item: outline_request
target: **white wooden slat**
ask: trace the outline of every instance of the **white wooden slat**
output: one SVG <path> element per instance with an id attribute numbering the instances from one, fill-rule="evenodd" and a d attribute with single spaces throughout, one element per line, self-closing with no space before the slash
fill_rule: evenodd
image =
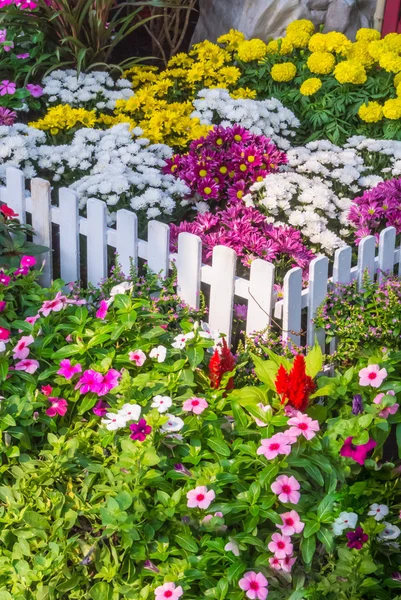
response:
<path id="1" fill-rule="evenodd" d="M 350 283 L 351 279 L 351 269 L 352 249 L 349 245 L 344 247 L 336 250 L 334 258 L 333 273 L 333 277 L 332 279 L 333 283 L 341 283 L 346 284 Z"/>
<path id="2" fill-rule="evenodd" d="M 51 202 L 50 183 L 40 178 L 35 178 L 31 180 L 32 219 L 32 225 L 35 231 L 34 242 L 45 246 L 50 250 L 37 258 L 45 262 L 39 281 L 42 285 L 46 287 L 50 286 L 53 274 L 52 271 L 52 232 L 51 209 Z"/>
<path id="3" fill-rule="evenodd" d="M 106 203 L 96 199 L 89 199 L 87 205 L 87 264 L 88 282 L 95 286 L 99 284 L 101 280 L 107 277 L 108 272 L 107 265 L 107 219 L 106 221 L 107 208 Z"/>
<path id="4" fill-rule="evenodd" d="M 249 293 L 248 308 L 246 324 L 246 333 L 260 332 L 267 328 L 270 324 L 272 312 L 273 298 L 274 275 L 275 271 L 274 265 L 261 259 L 256 259 L 252 261 L 250 270 Z"/>
<path id="5" fill-rule="evenodd" d="M 200 237 L 186 232 L 181 232 L 178 237 L 178 254 L 176 263 L 177 271 L 177 293 L 184 302 L 195 309 L 199 309 L 200 303 L 201 276 L 202 254 L 202 243 Z"/>
<path id="6" fill-rule="evenodd" d="M 307 346 L 314 346 L 316 336 L 319 344 L 324 352 L 325 349 L 325 334 L 324 330 L 315 330 L 313 320 L 315 317 L 318 309 L 326 297 L 328 280 L 328 258 L 324 256 L 312 259 L 309 268 L 309 283 L 308 306 L 307 339 Z"/>
<path id="7" fill-rule="evenodd" d="M 387 274 L 392 274 L 394 270 L 394 252 L 396 240 L 396 229 L 393 227 L 388 227 L 381 231 L 379 239 L 378 266 L 378 279 L 380 283 Z"/>
<path id="8" fill-rule="evenodd" d="M 370 279 L 372 279 L 374 275 L 375 271 L 375 253 L 376 241 L 374 236 L 367 236 L 361 240 L 358 249 L 357 277 L 358 281 L 358 285 L 361 290 L 363 286 L 363 278 L 366 272 L 367 272 Z"/>
<path id="9" fill-rule="evenodd" d="M 169 225 L 156 221 L 149 221 L 148 226 L 148 235 L 147 258 L 148 267 L 151 271 L 164 277 L 168 276 L 169 266 L 169 255 L 170 233 Z"/>
<path id="10" fill-rule="evenodd" d="M 138 250 L 138 226 L 137 215 L 134 213 L 125 209 L 122 209 L 117 212 L 117 233 L 116 248 L 119 264 L 121 265 L 123 273 L 128 276 L 130 272 L 131 264 L 135 267 L 137 266 Z"/>
<path id="11" fill-rule="evenodd" d="M 6 184 L 5 201 L 19 216 L 19 221 L 24 224 L 26 223 L 26 213 L 25 190 L 25 178 L 22 171 L 13 167 L 6 168 Z"/>
<path id="12" fill-rule="evenodd" d="M 60 274 L 65 283 L 74 282 L 80 280 L 80 257 L 79 234 L 79 201 L 76 193 L 72 190 L 68 188 L 61 188 L 59 194 L 59 204 L 60 226 L 59 234 L 60 242 Z"/>
<path id="13" fill-rule="evenodd" d="M 286 273 L 283 283 L 283 300 L 282 323 L 282 340 L 291 340 L 294 344 L 299 345 L 301 341 L 300 334 L 301 330 L 302 288 L 302 269 L 296 266 Z"/>
<path id="14" fill-rule="evenodd" d="M 209 317 L 209 325 L 212 330 L 218 329 L 220 332 L 226 334 L 228 344 L 231 340 L 233 306 L 235 283 L 235 277 L 237 256 L 233 249 L 223 246 L 216 246 L 213 250 L 212 266 L 213 270 L 213 280 L 211 284 L 210 294 Z"/>

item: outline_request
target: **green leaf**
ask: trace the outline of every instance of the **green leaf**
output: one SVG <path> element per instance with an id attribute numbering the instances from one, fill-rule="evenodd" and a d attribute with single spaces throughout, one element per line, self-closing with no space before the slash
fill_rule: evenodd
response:
<path id="1" fill-rule="evenodd" d="M 263 360 L 255 354 L 251 353 L 252 359 L 255 365 L 255 370 L 256 374 L 260 381 L 269 387 L 269 389 L 275 390 L 275 381 L 279 365 L 273 361 L 269 360 Z"/>
<path id="2" fill-rule="evenodd" d="M 359 572 L 363 574 L 370 574 L 375 572 L 378 568 L 377 566 L 370 557 L 366 557 L 362 559 L 362 560 L 359 567 Z"/>
<path id="3" fill-rule="evenodd" d="M 126 510 L 127 509 L 131 506 L 133 499 L 132 495 L 130 494 L 126 491 L 122 490 L 123 491 L 119 492 L 115 499 L 118 504 L 120 509 L 122 510 Z"/>
<path id="4" fill-rule="evenodd" d="M 310 564 L 316 549 L 316 539 L 314 535 L 310 536 L 310 537 L 302 539 L 300 546 L 303 559 L 306 564 Z"/>
<path id="5" fill-rule="evenodd" d="M 37 529 L 49 529 L 49 524 L 46 518 L 42 515 L 34 511 L 29 510 L 24 513 L 23 520 L 30 526 Z"/>
<path id="6" fill-rule="evenodd" d="M 87 394 L 86 394 L 81 403 L 79 407 L 79 412 L 78 410 L 79 416 L 83 414 L 87 411 L 94 407 L 98 400 L 98 399 L 97 395 L 91 393 Z"/>
<path id="7" fill-rule="evenodd" d="M 308 538 L 318 531 L 320 527 L 320 523 L 316 521 L 310 521 L 306 522 L 305 527 L 303 532 L 303 536 L 304 538 Z"/>
<path id="8" fill-rule="evenodd" d="M 141 461 L 144 466 L 153 466 L 159 463 L 160 463 L 161 459 L 157 454 L 152 448 L 150 448 L 145 451 Z"/>
<path id="9" fill-rule="evenodd" d="M 320 471 L 316 466 L 312 465 L 308 465 L 304 467 L 309 476 L 319 485 L 323 487 L 324 485 L 324 480 L 322 475 Z"/>
<path id="10" fill-rule="evenodd" d="M 230 394 L 230 399 L 233 398 L 238 401 L 241 406 L 246 407 L 260 403 L 265 404 L 267 400 L 266 393 L 259 387 L 248 386 L 234 391 Z"/>
<path id="11" fill-rule="evenodd" d="M 97 582 L 90 590 L 89 595 L 92 600 L 111 600 L 112 594 L 112 589 L 107 583 L 103 582 Z"/>
<path id="12" fill-rule="evenodd" d="M 179 534 L 174 536 L 174 538 L 178 545 L 189 552 L 196 553 L 198 550 L 198 546 L 195 540 L 192 536 L 185 534 Z"/>
<path id="13" fill-rule="evenodd" d="M 318 343 L 316 342 L 313 348 L 309 350 L 305 358 L 306 372 L 311 378 L 315 378 L 321 370 L 323 365 L 323 355 L 320 347 Z"/>
<path id="14" fill-rule="evenodd" d="M 319 540 L 325 547 L 328 552 L 332 552 L 334 547 L 334 540 L 333 535 L 327 528 L 323 527 L 321 527 L 321 529 L 317 532 L 317 536 Z"/>
<path id="15" fill-rule="evenodd" d="M 227 578 L 229 583 L 237 583 L 237 582 L 246 569 L 247 568 L 246 564 L 241 561 L 238 561 L 231 565 L 227 571 Z"/>
<path id="16" fill-rule="evenodd" d="M 63 358 L 69 357 L 82 352 L 83 351 L 83 347 L 79 345 L 75 344 L 69 344 L 53 353 L 52 358 L 54 360 L 65 359 Z"/>
<path id="17" fill-rule="evenodd" d="M 305 597 L 305 590 L 296 590 L 289 596 L 288 600 L 303 600 Z"/>
<path id="18" fill-rule="evenodd" d="M 270 463 L 270 464 L 263 469 L 259 474 L 259 480 L 260 484 L 263 488 L 267 488 L 274 478 L 275 478 L 279 471 L 279 467 L 276 465 Z"/>
<path id="19" fill-rule="evenodd" d="M 321 501 L 317 508 L 317 516 L 320 522 L 326 519 L 331 515 L 334 502 L 335 498 L 334 494 L 327 494 Z"/>
<path id="20" fill-rule="evenodd" d="M 400 459 L 401 457 L 401 423 L 398 423 L 396 427 L 396 437 L 398 449 L 398 453 Z"/>
<path id="21" fill-rule="evenodd" d="M 210 438 L 210 439 L 207 440 L 207 444 L 212 450 L 218 454 L 223 456 L 228 457 L 231 455 L 231 451 L 229 447 L 226 442 L 222 441 L 224 440 Z"/>
<path id="22" fill-rule="evenodd" d="M 190 347 L 186 349 L 186 352 L 191 368 L 194 369 L 201 363 L 204 357 L 204 349 L 200 347 Z"/>

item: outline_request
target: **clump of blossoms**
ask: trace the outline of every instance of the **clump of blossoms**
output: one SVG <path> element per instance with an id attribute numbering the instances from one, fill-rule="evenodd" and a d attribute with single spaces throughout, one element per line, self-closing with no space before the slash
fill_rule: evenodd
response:
<path id="1" fill-rule="evenodd" d="M 196 202 L 199 209 L 205 209 L 214 204 L 221 206 L 235 202 L 240 201 L 249 188 L 251 183 L 262 180 L 270 173 L 277 171 L 280 165 L 286 163 L 286 155 L 282 152 L 264 136 L 257 136 L 240 126 L 227 127 L 217 126 L 204 137 L 191 142 L 189 152 L 184 155 L 176 155 L 168 160 L 164 172 L 172 174 L 184 181 L 191 190 L 191 200 Z"/>

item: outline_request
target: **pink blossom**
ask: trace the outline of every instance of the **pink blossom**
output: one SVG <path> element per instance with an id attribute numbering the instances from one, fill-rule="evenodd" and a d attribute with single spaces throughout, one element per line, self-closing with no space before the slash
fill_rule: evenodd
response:
<path id="1" fill-rule="evenodd" d="M 135 363 L 137 367 L 141 367 L 144 363 L 146 360 L 146 355 L 142 350 L 138 349 L 137 350 L 129 352 L 129 360 Z"/>
<path id="2" fill-rule="evenodd" d="M 103 320 L 104 320 L 107 314 L 108 310 L 108 305 L 106 301 L 104 300 L 102 300 L 100 304 L 99 308 L 96 313 L 96 318 Z"/>
<path id="3" fill-rule="evenodd" d="M 187 505 L 190 508 L 196 508 L 207 509 L 215 498 L 215 492 L 212 490 L 208 490 L 206 486 L 197 486 L 196 488 L 189 491 L 186 496 L 188 500 Z"/>
<path id="4" fill-rule="evenodd" d="M 155 600 L 177 600 L 183 595 L 183 591 L 181 586 L 176 587 L 175 583 L 169 582 L 163 585 L 156 588 L 155 591 Z"/>
<path id="5" fill-rule="evenodd" d="M 384 408 L 380 411 L 379 416 L 379 417 L 384 418 L 388 418 L 389 415 L 394 415 L 398 411 L 399 405 L 398 403 L 394 403 L 392 406 L 388 406 Z M 390 390 L 385 393 L 381 393 L 376 396 L 373 401 L 373 403 L 380 405 L 382 399 L 387 395 L 395 396 L 395 392 L 392 390 Z"/>
<path id="6" fill-rule="evenodd" d="M 92 411 L 95 415 L 105 417 L 108 410 L 110 407 L 108 403 L 102 400 L 99 400 L 96 405 L 92 408 Z"/>
<path id="7" fill-rule="evenodd" d="M 4 273 L 0 272 L 0 284 L 4 285 L 6 287 L 8 286 L 11 280 L 11 276 L 5 275 Z"/>
<path id="8" fill-rule="evenodd" d="M 272 536 L 272 541 L 268 545 L 268 549 L 275 554 L 276 558 L 282 559 L 286 556 L 292 554 L 293 550 L 293 546 L 291 542 L 291 537 L 283 535 L 279 533 L 274 533 Z"/>
<path id="9" fill-rule="evenodd" d="M 370 386 L 375 388 L 379 387 L 387 376 L 387 372 L 385 368 L 380 369 L 380 365 L 374 364 L 364 368 L 359 371 L 359 385 L 364 386 Z"/>
<path id="10" fill-rule="evenodd" d="M 186 412 L 192 412 L 197 415 L 201 414 L 208 406 L 208 402 L 203 398 L 194 397 L 184 401 L 183 406 L 183 410 Z"/>
<path id="11" fill-rule="evenodd" d="M 0 82 L 0 96 L 3 96 L 7 94 L 13 95 L 15 93 L 16 89 L 16 83 L 12 82 L 8 80 L 4 80 Z"/>
<path id="12" fill-rule="evenodd" d="M 28 323 L 33 325 L 41 317 L 38 313 L 37 315 L 30 317 L 28 317 L 24 320 Z"/>
<path id="13" fill-rule="evenodd" d="M 288 421 L 288 425 L 292 426 L 288 431 L 289 436 L 293 437 L 297 437 L 302 435 L 308 440 L 312 439 L 316 434 L 316 432 L 320 430 L 318 420 L 313 420 L 308 416 L 298 412 L 297 416 L 291 417 Z"/>
<path id="14" fill-rule="evenodd" d="M 69 380 L 76 374 L 82 372 L 82 368 L 81 364 L 71 365 L 71 363 L 70 359 L 63 359 L 60 363 L 60 368 L 57 372 L 57 374 L 62 376 L 66 379 Z"/>
<path id="15" fill-rule="evenodd" d="M 0 340 L 6 342 L 6 344 L 9 340 L 11 334 L 9 330 L 4 328 L 0 327 Z"/>
<path id="16" fill-rule="evenodd" d="M 281 570 L 281 560 L 275 556 L 269 558 L 270 567 L 276 570 Z"/>
<path id="17" fill-rule="evenodd" d="M 60 293 L 62 292 L 58 292 L 53 300 L 45 301 L 39 311 L 44 315 L 42 316 L 46 317 L 52 312 L 59 312 L 64 308 L 67 303 L 67 298 Z"/>
<path id="18" fill-rule="evenodd" d="M 90 392 L 98 394 L 101 388 L 103 380 L 103 375 L 91 369 L 85 371 L 81 377 L 75 387 L 76 390 L 80 388 L 80 393 L 83 394 Z"/>
<path id="19" fill-rule="evenodd" d="M 28 53 L 24 53 L 16 55 L 16 58 L 19 59 L 24 59 L 29 58 L 30 54 Z"/>
<path id="20" fill-rule="evenodd" d="M 6 301 L 0 301 L 0 312 L 2 312 L 6 309 L 6 305 L 7 305 Z"/>
<path id="21" fill-rule="evenodd" d="M 26 89 L 29 91 L 32 96 L 33 97 L 38 98 L 36 97 L 41 97 L 43 94 L 43 88 L 39 85 L 32 84 L 28 84 L 27 86 L 26 84 Z M 30 0 L 26 0 L 28 1 Z"/>
<path id="22" fill-rule="evenodd" d="M 240 588 L 245 591 L 247 597 L 251 600 L 265 600 L 268 594 L 267 585 L 268 587 L 268 581 L 262 573 L 250 572 L 246 572 L 244 577 L 240 579 L 238 584 Z"/>
<path id="23" fill-rule="evenodd" d="M 278 495 L 280 501 L 284 503 L 290 503 L 297 504 L 300 498 L 300 494 L 298 490 L 300 489 L 300 485 L 298 481 L 292 476 L 280 475 L 276 480 L 271 486 L 273 492 Z"/>
<path id="24" fill-rule="evenodd" d="M 261 446 L 257 450 L 257 454 L 260 455 L 262 454 L 269 460 L 276 458 L 280 454 L 289 455 L 291 451 L 290 440 L 284 433 L 278 433 L 269 438 L 261 440 Z"/>
<path id="25" fill-rule="evenodd" d="M 34 256 L 26 255 L 25 255 L 21 258 L 20 262 L 20 266 L 23 267 L 31 267 L 36 265 L 36 260 Z"/>
<path id="26" fill-rule="evenodd" d="M 13 349 L 13 360 L 19 359 L 23 359 L 27 358 L 30 352 L 29 347 L 33 342 L 34 344 L 34 339 L 32 335 L 24 336 L 19 340 L 17 344 Z"/>
<path id="27" fill-rule="evenodd" d="M 55 417 L 57 413 L 58 415 L 63 416 L 67 413 L 68 404 L 66 400 L 61 398 L 55 398 L 57 397 L 51 398 L 49 396 L 48 400 L 53 405 L 46 410 L 46 414 L 50 417 Z"/>
<path id="28" fill-rule="evenodd" d="M 340 451 L 340 455 L 344 457 L 348 457 L 359 463 L 362 467 L 368 454 L 372 449 L 376 447 L 377 442 L 370 438 L 367 443 L 359 445 L 352 444 L 353 437 L 351 436 L 345 440 L 343 445 Z"/>
<path id="29" fill-rule="evenodd" d="M 278 523 L 277 527 L 281 529 L 283 535 L 290 536 L 296 533 L 301 533 L 304 528 L 304 524 L 305 523 L 301 522 L 299 514 L 294 510 L 281 514 L 280 516 L 284 524 L 280 525 Z"/>
<path id="30" fill-rule="evenodd" d="M 27 267 L 19 267 L 18 269 L 13 272 L 14 276 L 22 275 L 25 276 L 28 274 L 29 270 L 29 268 Z"/>
<path id="31" fill-rule="evenodd" d="M 103 377 L 100 388 L 97 393 L 100 397 L 108 393 L 118 385 L 118 380 L 121 376 L 120 372 L 114 369 L 110 369 Z"/>
<path id="32" fill-rule="evenodd" d="M 52 386 L 48 385 L 41 387 L 41 391 L 44 395 L 49 396 L 52 392 Z"/>
<path id="33" fill-rule="evenodd" d="M 73 338 L 71 334 L 69 334 L 65 337 L 65 341 L 68 343 L 71 343 L 73 340 Z"/>
<path id="34" fill-rule="evenodd" d="M 15 370 L 25 371 L 26 372 L 30 374 L 33 374 L 37 370 L 39 366 L 39 362 L 37 360 L 31 359 L 25 359 L 18 362 L 15 366 Z"/>
<path id="35" fill-rule="evenodd" d="M 292 568 L 292 567 L 296 561 L 297 560 L 296 557 L 286 556 L 285 558 L 280 561 L 282 570 L 286 572 L 291 572 Z"/>

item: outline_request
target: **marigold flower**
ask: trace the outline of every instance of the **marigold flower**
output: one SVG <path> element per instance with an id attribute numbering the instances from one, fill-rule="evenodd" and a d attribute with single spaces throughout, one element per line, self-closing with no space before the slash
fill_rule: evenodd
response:
<path id="1" fill-rule="evenodd" d="M 401 71 L 401 57 L 395 52 L 385 52 L 380 55 L 379 59 L 379 63 L 382 68 L 388 72 L 393 73 L 397 73 Z"/>
<path id="2" fill-rule="evenodd" d="M 380 40 L 381 36 L 380 32 L 374 29 L 366 28 L 360 28 L 356 33 L 356 40 L 359 41 L 368 41 L 368 42 L 376 40 Z"/>
<path id="3" fill-rule="evenodd" d="M 364 121 L 370 123 L 374 123 L 380 121 L 383 117 L 383 108 L 378 102 L 372 101 L 361 105 L 358 111 L 358 116 Z"/>
<path id="4" fill-rule="evenodd" d="M 390 99 L 385 102 L 383 106 L 383 116 L 388 119 L 393 120 L 398 120 L 401 116 L 401 98 L 394 99 Z"/>
<path id="5" fill-rule="evenodd" d="M 293 44 L 288 38 L 284 37 L 285 38 L 279 38 L 270 41 L 267 45 L 267 54 L 274 54 L 287 55 L 292 53 L 294 48 Z"/>
<path id="6" fill-rule="evenodd" d="M 322 87 L 322 83 L 321 79 L 317 78 L 309 78 L 303 82 L 300 88 L 300 93 L 305 96 L 309 96 L 314 94 Z"/>
<path id="7" fill-rule="evenodd" d="M 337 64 L 334 70 L 334 76 L 338 82 L 342 84 L 349 83 L 360 85 L 365 83 L 367 79 L 366 71 L 363 65 L 355 61 L 351 60 L 347 60 L 341 62 Z"/>
<path id="8" fill-rule="evenodd" d="M 237 55 L 239 59 L 243 62 L 249 62 L 257 60 L 261 60 L 267 53 L 267 45 L 260 39 L 255 38 L 251 40 L 246 40 L 240 43 L 237 48 Z"/>
<path id="9" fill-rule="evenodd" d="M 307 65 L 309 69 L 312 73 L 319 74 L 328 74 L 332 72 L 335 66 L 336 61 L 334 55 L 328 52 L 317 51 L 310 54 L 310 55 L 307 61 Z"/>
<path id="10" fill-rule="evenodd" d="M 271 69 L 271 76 L 274 81 L 283 82 L 287 82 L 292 80 L 295 76 L 297 70 L 295 64 L 290 62 L 279 64 L 273 65 Z"/>

